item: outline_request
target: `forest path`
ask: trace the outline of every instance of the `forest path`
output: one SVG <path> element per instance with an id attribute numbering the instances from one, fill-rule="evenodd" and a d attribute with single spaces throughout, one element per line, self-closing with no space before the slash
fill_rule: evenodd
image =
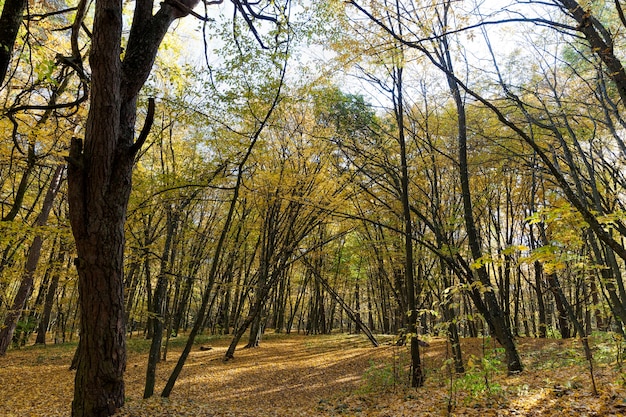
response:
<path id="1" fill-rule="evenodd" d="M 626 416 L 625 375 L 620 373 L 615 362 L 615 343 L 608 337 L 594 343 L 596 378 L 600 395 L 592 397 L 589 378 L 578 340 L 520 339 L 518 343 L 526 369 L 521 375 L 506 377 L 501 361 L 501 350 L 489 339 L 462 339 L 462 345 L 468 370 L 465 378 L 456 378 L 450 404 L 450 375 L 446 364 L 446 342 L 441 339 L 430 340 L 430 347 L 423 349 L 423 363 L 427 376 L 425 388 L 414 390 L 400 386 L 407 376 L 407 349 L 390 344 L 390 337 L 378 348 L 372 348 L 364 335 L 325 335 L 313 336 L 268 334 L 257 349 L 237 349 L 234 360 L 224 363 L 222 359 L 230 339 L 225 337 L 203 339 L 202 344 L 195 346 L 169 400 L 164 400 L 157 396 L 147 401 L 141 400 L 147 360 L 148 342 L 135 337 L 129 341 L 129 357 L 126 375 L 127 405 L 116 415 L 121 417 L 210 416 L 447 416 Z M 74 373 L 68 370 L 75 346 L 52 345 L 10 351 L 0 361 L 0 416 L 69 416 Z M 172 339 L 167 362 L 158 364 L 156 393 L 160 392 L 181 351 L 184 338 Z M 200 350 L 200 346 L 211 346 L 210 350 Z"/>
<path id="2" fill-rule="evenodd" d="M 229 337 L 210 338 L 195 346 L 186 363 L 169 400 L 162 401 L 158 396 L 177 360 L 184 342 L 183 338 L 171 339 L 167 361 L 159 363 L 157 370 L 156 397 L 150 401 L 142 401 L 148 347 L 147 342 L 135 336 L 129 340 L 127 370 L 125 376 L 127 402 L 120 416 L 150 416 L 269 415 L 290 415 L 302 411 L 307 416 L 321 398 L 335 398 L 340 393 L 348 393 L 357 388 L 363 374 L 373 361 L 378 362 L 389 352 L 387 348 L 373 349 L 364 335 L 324 335 L 316 336 L 267 334 L 257 349 L 242 349 L 243 342 L 235 353 L 235 359 L 224 363 L 222 359 L 230 341 Z M 0 416 L 69 416 L 72 397 L 74 372 L 68 370 L 75 349 L 74 345 L 31 346 L 18 350 L 10 350 L 5 357 L 0 357 L 0 410 Z M 211 350 L 202 351 L 199 346 L 210 346 Z"/>

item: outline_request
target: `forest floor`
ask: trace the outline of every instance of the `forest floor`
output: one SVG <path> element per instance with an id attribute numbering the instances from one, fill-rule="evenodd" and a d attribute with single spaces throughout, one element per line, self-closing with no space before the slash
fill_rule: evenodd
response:
<path id="1" fill-rule="evenodd" d="M 593 339 L 595 382 L 599 393 L 594 396 L 588 367 L 578 340 L 540 339 L 519 338 L 518 345 L 526 369 L 520 374 L 508 377 L 503 363 L 503 352 L 489 339 L 463 339 L 462 344 L 467 371 L 463 377 L 451 374 L 447 343 L 442 339 L 429 340 L 430 346 L 422 349 L 426 381 L 424 388 L 412 389 L 406 386 L 408 375 L 407 348 L 395 346 L 390 337 L 381 337 L 382 345 L 374 349 L 363 335 L 328 335 L 312 336 L 267 334 L 257 349 L 237 349 L 234 360 L 224 363 L 222 359 L 229 341 L 227 337 L 204 337 L 194 349 L 169 399 L 161 399 L 158 395 L 149 400 L 142 400 L 148 342 L 137 337 L 130 339 L 128 345 L 129 356 L 126 377 L 126 404 L 116 415 L 120 417 L 209 416 L 467 416 L 626 416 L 626 370 L 621 371 L 621 358 L 616 354 L 624 348 L 621 340 L 605 335 Z M 29 347 L 9 351 L 0 361 L 0 416 L 69 416 L 72 396 L 74 372 L 68 370 L 75 344 Z M 170 343 L 167 361 L 159 365 L 156 392 L 160 392 L 182 349 L 184 338 L 176 338 Z M 201 345 L 212 349 L 200 350 Z"/>

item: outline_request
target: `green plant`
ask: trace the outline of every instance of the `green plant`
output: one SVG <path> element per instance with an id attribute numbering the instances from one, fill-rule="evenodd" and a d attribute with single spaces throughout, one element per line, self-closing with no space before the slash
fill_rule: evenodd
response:
<path id="1" fill-rule="evenodd" d="M 497 383 L 490 381 L 486 378 L 486 373 L 483 369 L 477 368 L 472 368 L 454 382 L 454 387 L 455 391 L 462 391 L 466 393 L 465 402 L 469 402 L 473 400 L 481 399 L 485 398 L 489 400 L 499 396 L 503 393 L 502 387 Z"/>
<path id="2" fill-rule="evenodd" d="M 391 389 L 397 384 L 396 375 L 393 364 L 385 364 L 377 363 L 372 360 L 371 359 L 369 368 L 364 372 L 363 379 L 363 383 L 357 391 L 357 394 L 370 394 L 370 393 L 383 391 Z"/>
<path id="3" fill-rule="evenodd" d="M 455 392 L 462 391 L 467 393 L 466 402 L 479 399 L 485 398 L 489 401 L 502 395 L 503 389 L 498 383 L 494 383 L 492 379 L 493 374 L 497 371 L 502 363 L 500 359 L 503 349 L 501 348 L 495 348 L 493 349 L 483 349 L 483 355 L 479 358 L 474 355 L 470 355 L 467 361 L 466 373 L 461 376 L 454 381 L 452 391 Z"/>

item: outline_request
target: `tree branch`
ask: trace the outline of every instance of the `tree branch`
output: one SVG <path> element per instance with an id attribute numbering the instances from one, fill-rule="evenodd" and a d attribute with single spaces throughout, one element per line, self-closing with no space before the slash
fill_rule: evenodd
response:
<path id="1" fill-rule="evenodd" d="M 151 97 L 148 100 L 148 108 L 146 117 L 144 123 L 144 125 L 136 141 L 131 148 L 131 153 L 134 157 L 143 145 L 145 142 L 148 136 L 154 120 L 155 106 L 155 99 Z"/>

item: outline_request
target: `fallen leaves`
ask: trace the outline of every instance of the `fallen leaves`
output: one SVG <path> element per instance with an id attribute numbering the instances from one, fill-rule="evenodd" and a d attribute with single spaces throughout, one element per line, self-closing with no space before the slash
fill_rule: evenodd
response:
<path id="1" fill-rule="evenodd" d="M 461 378 L 447 373 L 445 340 L 433 339 L 430 347 L 423 349 L 425 369 L 427 373 L 426 386 L 416 390 L 405 387 L 405 364 L 402 360 L 404 348 L 391 344 L 372 349 L 365 337 L 349 335 L 301 336 L 268 335 L 258 349 L 238 349 L 234 360 L 225 363 L 221 360 L 229 340 L 222 337 L 211 341 L 211 349 L 201 350 L 199 346 L 192 353 L 169 399 L 155 397 L 143 401 L 142 396 L 147 354 L 141 349 L 130 350 L 126 377 L 127 397 L 125 406 L 118 412 L 117 417 L 216 416 L 376 416 L 380 417 L 413 416 L 526 416 L 530 417 L 567 416 L 626 416 L 626 394 L 619 371 L 609 362 L 596 364 L 596 378 L 601 395 L 592 396 L 584 361 L 580 360 L 576 341 L 523 339 L 518 343 L 527 369 L 520 374 L 508 378 L 503 370 L 488 375 L 490 391 L 481 392 L 460 383 L 451 391 L 450 378 Z M 65 346 L 49 346 L 10 351 L 0 362 L 0 416 L 66 416 L 70 414 L 74 373 L 68 370 L 74 350 Z M 160 392 L 178 356 L 177 347 L 170 347 L 168 362 L 159 364 L 156 393 Z M 465 356 L 480 357 L 486 346 L 478 339 L 464 339 L 462 343 Z"/>

